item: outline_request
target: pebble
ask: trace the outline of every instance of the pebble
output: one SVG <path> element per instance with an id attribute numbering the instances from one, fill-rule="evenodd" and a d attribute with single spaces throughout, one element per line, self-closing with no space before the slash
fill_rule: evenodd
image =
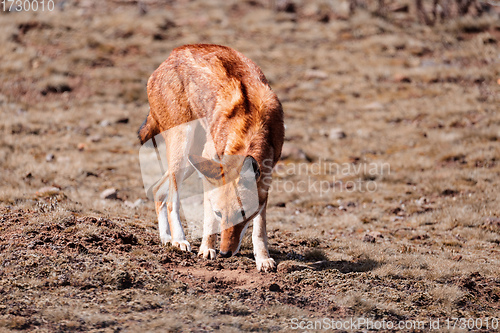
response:
<path id="1" fill-rule="evenodd" d="M 364 235 L 363 242 L 375 243 L 377 238 L 383 238 L 382 234 L 381 233 L 376 231 L 371 231 L 373 232 L 369 232 Z"/>
<path id="2" fill-rule="evenodd" d="M 363 108 L 367 110 L 378 110 L 383 109 L 383 107 L 382 103 L 378 102 L 371 102 L 373 103 L 366 104 Z"/>
<path id="3" fill-rule="evenodd" d="M 290 273 L 294 271 L 299 271 L 309 269 L 311 268 L 306 265 L 297 263 L 288 260 L 282 262 L 278 264 L 277 269 L 278 272 L 286 273 Z"/>
<path id="4" fill-rule="evenodd" d="M 36 193 L 38 196 L 42 197 L 46 197 L 55 195 L 59 193 L 60 191 L 60 189 L 56 187 L 50 186 L 46 187 L 43 187 L 39 189 Z"/>
<path id="5" fill-rule="evenodd" d="M 335 140 L 346 138 L 346 135 L 344 131 L 340 128 L 331 128 L 329 132 L 329 138 Z"/>
<path id="6" fill-rule="evenodd" d="M 286 141 L 283 145 L 282 149 L 281 158 L 283 160 L 287 159 L 298 160 L 308 160 L 308 158 L 304 151 L 295 145 L 291 143 L 287 142 Z"/>
<path id="7" fill-rule="evenodd" d="M 314 70 L 310 69 L 305 72 L 305 79 L 324 79 L 328 78 L 328 74 L 325 72 L 318 70 Z"/>
<path id="8" fill-rule="evenodd" d="M 93 135 L 88 137 L 88 141 L 93 142 L 97 142 L 101 141 L 102 137 L 99 135 Z"/>
<path id="9" fill-rule="evenodd" d="M 409 76 L 399 73 L 398 73 L 393 76 L 393 78 L 394 82 L 403 83 L 411 83 L 412 81 L 412 80 Z"/>
<path id="10" fill-rule="evenodd" d="M 51 153 L 50 153 L 48 154 L 47 154 L 45 158 L 47 162 L 50 162 L 54 160 L 55 159 L 55 155 Z"/>
<path id="11" fill-rule="evenodd" d="M 428 201 L 425 197 L 421 197 L 421 198 L 415 201 L 415 203 L 419 206 L 421 206 L 427 203 L 428 203 Z"/>
<path id="12" fill-rule="evenodd" d="M 114 188 L 110 188 L 105 190 L 100 194 L 101 199 L 108 199 L 106 200 L 118 199 L 117 194 L 118 193 L 116 189 Z"/>
<path id="13" fill-rule="evenodd" d="M 121 124 L 127 124 L 129 122 L 129 118 L 127 117 L 123 118 L 121 118 L 116 121 L 116 123 Z"/>
<path id="14" fill-rule="evenodd" d="M 129 208 L 134 209 L 142 205 L 143 204 L 143 200 L 141 199 L 137 199 L 137 200 L 133 202 L 129 201 L 128 200 L 124 201 L 124 205 Z"/>

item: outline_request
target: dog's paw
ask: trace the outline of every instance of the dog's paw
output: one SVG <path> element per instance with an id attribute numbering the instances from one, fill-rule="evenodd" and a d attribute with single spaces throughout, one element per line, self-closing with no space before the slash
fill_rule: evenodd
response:
<path id="1" fill-rule="evenodd" d="M 160 238 L 162 245 L 166 245 L 171 242 L 171 237 L 170 235 L 165 233 L 166 234 L 160 235 Z"/>
<path id="2" fill-rule="evenodd" d="M 276 265 L 275 261 L 271 258 L 256 258 L 256 261 L 257 269 L 260 273 L 261 271 L 265 272 L 270 272 L 276 270 Z"/>
<path id="3" fill-rule="evenodd" d="M 202 256 L 205 259 L 210 259 L 212 260 L 216 258 L 216 251 L 215 249 L 205 248 L 200 248 L 200 251 L 198 252 L 198 256 Z"/>
<path id="4" fill-rule="evenodd" d="M 176 241 L 175 240 L 171 242 L 172 246 L 179 248 L 182 252 L 183 251 L 191 252 L 191 247 L 188 241 L 184 240 L 180 240 Z"/>

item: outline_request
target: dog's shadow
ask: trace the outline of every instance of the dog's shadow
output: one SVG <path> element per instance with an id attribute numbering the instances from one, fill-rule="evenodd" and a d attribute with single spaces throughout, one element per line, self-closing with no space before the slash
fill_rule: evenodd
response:
<path id="1" fill-rule="evenodd" d="M 351 261 L 343 260 L 329 260 L 328 258 L 322 250 L 317 248 L 309 248 L 302 254 L 291 251 L 281 251 L 277 249 L 270 248 L 269 251 L 270 255 L 275 261 L 278 266 L 281 264 L 290 266 L 290 271 L 309 269 L 314 271 L 335 270 L 345 274 L 350 273 L 369 272 L 383 265 L 382 263 L 365 256 L 362 256 L 356 260 Z M 245 257 L 252 260 L 255 260 L 252 250 L 251 243 L 247 241 L 242 247 L 241 251 L 235 257 Z M 200 241 L 192 243 L 194 252 L 200 244 Z"/>
<path id="2" fill-rule="evenodd" d="M 319 250 L 314 250 L 304 255 L 299 255 L 292 253 L 273 250 L 270 250 L 270 254 L 275 260 L 277 264 L 288 262 L 289 265 L 296 265 L 298 269 L 311 269 L 314 271 L 320 271 L 333 269 L 343 273 L 347 273 L 366 272 L 371 271 L 382 265 L 380 262 L 366 257 L 360 257 L 359 259 L 351 261 L 343 260 L 329 260 L 323 252 Z"/>

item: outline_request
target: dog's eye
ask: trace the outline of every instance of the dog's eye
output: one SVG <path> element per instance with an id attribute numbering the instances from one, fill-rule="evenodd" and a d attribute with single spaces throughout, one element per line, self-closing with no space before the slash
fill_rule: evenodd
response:
<path id="1" fill-rule="evenodd" d="M 219 218 L 222 218 L 222 213 L 219 211 L 214 211 L 215 215 Z"/>

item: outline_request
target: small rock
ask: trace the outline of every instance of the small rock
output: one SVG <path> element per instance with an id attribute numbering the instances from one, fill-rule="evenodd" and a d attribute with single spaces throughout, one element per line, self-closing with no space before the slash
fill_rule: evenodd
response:
<path id="1" fill-rule="evenodd" d="M 55 159 L 55 155 L 51 153 L 50 153 L 48 154 L 47 154 L 45 158 L 47 162 L 50 162 L 54 160 Z"/>
<path id="2" fill-rule="evenodd" d="M 383 105 L 379 102 L 373 102 L 364 106 L 363 108 L 367 110 L 379 110 L 383 109 Z"/>
<path id="3" fill-rule="evenodd" d="M 305 72 L 305 79 L 324 79 L 328 78 L 328 74 L 325 72 L 319 70 L 315 70 L 311 69 Z"/>
<path id="4" fill-rule="evenodd" d="M 109 120 L 103 120 L 98 124 L 102 127 L 106 127 L 110 125 L 111 124 Z"/>
<path id="5" fill-rule="evenodd" d="M 127 208 L 134 209 L 135 207 L 134 208 L 134 203 L 130 202 L 132 201 L 125 200 L 123 203 L 123 205 L 127 207 Z"/>
<path id="6" fill-rule="evenodd" d="M 441 195 L 446 196 L 454 196 L 459 193 L 458 192 L 458 191 L 451 189 L 446 189 L 441 192 Z"/>
<path id="7" fill-rule="evenodd" d="M 286 273 L 290 273 L 294 271 L 299 271 L 307 269 L 311 269 L 307 265 L 299 264 L 292 261 L 284 261 L 280 263 L 279 263 L 277 267 L 277 271 L 279 272 Z"/>
<path id="8" fill-rule="evenodd" d="M 277 284 L 276 283 L 272 283 L 269 287 L 269 291 L 275 292 L 279 292 L 281 291 L 281 287 Z"/>
<path id="9" fill-rule="evenodd" d="M 143 204 L 143 200 L 141 199 L 137 199 L 137 200 L 133 202 L 129 201 L 128 200 L 124 201 L 124 205 L 129 208 L 134 209 L 138 207 Z"/>
<path id="10" fill-rule="evenodd" d="M 86 144 L 84 143 L 80 143 L 77 145 L 77 149 L 80 151 L 82 151 L 86 149 Z"/>
<path id="11" fill-rule="evenodd" d="M 97 142 L 101 141 L 102 137 L 99 135 L 93 135 L 88 137 L 88 141 L 93 142 Z"/>
<path id="12" fill-rule="evenodd" d="M 296 5 L 293 1 L 289 0 L 277 0 L 279 1 L 275 2 L 275 10 L 278 12 L 295 13 L 297 9 L 296 6 Z"/>
<path id="13" fill-rule="evenodd" d="M 36 192 L 37 196 L 43 197 L 47 197 L 56 195 L 56 194 L 60 193 L 60 189 L 56 187 L 44 187 L 42 188 L 41 188 Z"/>
<path id="14" fill-rule="evenodd" d="M 287 159 L 298 160 L 310 160 L 310 159 L 303 150 L 302 150 L 293 144 L 289 143 L 290 142 L 285 142 L 283 145 L 282 149 L 281 158 L 283 160 Z"/>
<path id="15" fill-rule="evenodd" d="M 416 204 L 420 206 L 424 205 L 424 204 L 428 203 L 427 199 L 425 197 L 421 197 L 421 198 L 415 201 Z"/>
<path id="16" fill-rule="evenodd" d="M 110 188 L 105 190 L 100 194 L 101 199 L 114 200 L 118 199 L 117 194 L 118 193 L 116 189 L 114 188 Z"/>
<path id="17" fill-rule="evenodd" d="M 329 132 L 329 138 L 334 140 L 341 139 L 345 138 L 346 136 L 345 132 L 340 128 L 331 128 Z"/>
<path id="18" fill-rule="evenodd" d="M 365 234 L 363 240 L 363 242 L 375 243 L 375 237 L 373 237 L 373 236 L 369 234 Z"/>
<path id="19" fill-rule="evenodd" d="M 129 118 L 127 117 L 123 118 L 121 118 L 116 121 L 116 123 L 123 124 L 127 124 L 129 122 Z"/>
<path id="20" fill-rule="evenodd" d="M 410 77 L 403 74 L 398 74 L 400 73 L 396 74 L 393 77 L 394 82 L 405 83 L 411 83 L 412 81 Z"/>
<path id="21" fill-rule="evenodd" d="M 376 231 L 371 231 L 373 232 L 369 232 L 364 235 L 363 242 L 375 243 L 377 238 L 383 238 L 382 234 L 381 233 Z"/>

